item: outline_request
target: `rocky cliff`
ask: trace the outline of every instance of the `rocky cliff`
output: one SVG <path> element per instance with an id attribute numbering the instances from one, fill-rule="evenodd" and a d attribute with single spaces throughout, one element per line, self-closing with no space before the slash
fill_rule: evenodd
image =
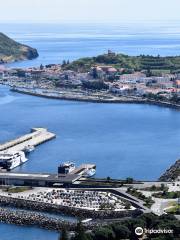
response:
<path id="1" fill-rule="evenodd" d="M 12 62 L 14 61 L 27 60 L 31 60 L 39 56 L 37 50 L 28 46 L 17 42 L 2 33 L 0 33 L 0 63 Z"/>

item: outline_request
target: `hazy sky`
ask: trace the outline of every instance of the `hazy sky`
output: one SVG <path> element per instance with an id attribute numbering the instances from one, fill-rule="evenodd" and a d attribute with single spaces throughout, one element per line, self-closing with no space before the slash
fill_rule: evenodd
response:
<path id="1" fill-rule="evenodd" d="M 144 20 L 148 21 L 155 20 L 180 20 L 180 0 L 0 0 L 0 22 L 9 22 L 13 21 L 20 22 L 78 22 L 115 22 Z"/>

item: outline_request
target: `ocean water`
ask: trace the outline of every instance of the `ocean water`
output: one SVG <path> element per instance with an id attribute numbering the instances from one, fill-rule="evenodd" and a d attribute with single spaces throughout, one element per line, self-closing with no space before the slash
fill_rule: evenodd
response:
<path id="1" fill-rule="evenodd" d="M 46 230 L 33 227 L 25 227 L 13 225 L 3 224 L 1 222 L 0 227 L 0 239 L 3 240 L 43 240 L 59 240 L 59 236 L 60 234 L 56 232 Z"/>
<path id="2" fill-rule="evenodd" d="M 40 64 L 61 63 L 63 59 L 72 61 L 72 60 L 83 57 L 93 56 L 107 52 L 108 49 L 121 53 L 133 55 L 145 54 L 154 55 L 176 55 L 180 54 L 180 39 L 179 22 L 152 22 L 136 23 L 131 23 L 110 25 L 106 24 L 87 25 L 79 24 L 4 24 L 0 23 L 0 31 L 3 32 L 14 39 L 22 43 L 35 47 L 38 51 L 40 56 L 35 60 L 11 64 L 8 66 L 20 67 L 39 66 Z"/>
<path id="3" fill-rule="evenodd" d="M 50 141 L 37 147 L 34 152 L 30 153 L 28 162 L 14 170 L 22 172 L 48 172 L 52 173 L 57 172 L 58 165 L 64 161 L 69 161 L 73 160 L 78 165 L 84 163 L 95 163 L 97 166 L 97 177 L 125 178 L 130 176 L 139 179 L 155 180 L 162 174 L 167 167 L 180 157 L 180 150 L 179 146 L 180 132 L 179 126 L 180 118 L 180 112 L 176 110 L 156 106 L 136 104 L 104 104 L 56 100 L 40 98 L 12 92 L 5 86 L 0 86 L 0 110 L 1 114 L 0 125 L 0 141 L 1 143 L 29 132 L 32 127 L 45 127 L 57 135 L 56 139 Z"/>
<path id="4" fill-rule="evenodd" d="M 57 134 L 57 138 L 38 147 L 29 156 L 29 161 L 14 171 L 29 172 L 56 172 L 59 162 L 73 160 L 78 164 L 89 162 L 97 164 L 97 177 L 104 177 L 125 178 L 129 176 L 139 179 L 153 180 L 158 178 L 174 161 L 180 157 L 180 147 L 179 143 L 180 135 L 179 123 L 180 119 L 180 111 L 156 106 L 131 104 L 100 104 L 52 100 L 34 97 L 11 92 L 7 87 L 0 86 L 0 143 L 26 133 L 33 127 L 46 127 L 51 131 Z M 14 25 L 0 24 L 0 30 L 16 40 L 29 45 L 38 49 L 40 56 L 35 60 L 9 64 L 10 67 L 20 67 L 39 66 L 40 64 L 59 63 L 64 59 L 74 59 L 86 56 L 92 56 L 106 52 L 108 49 L 132 55 L 143 54 L 180 55 L 180 34 L 178 23 L 149 24 L 145 23 L 138 25 L 128 24 L 119 26 L 61 25 L 28 25 L 18 24 Z M 0 224 L 0 239 L 5 240 L 15 239 L 20 240 L 28 239 L 35 240 L 57 240 L 59 234 L 35 228 L 29 228 Z"/>

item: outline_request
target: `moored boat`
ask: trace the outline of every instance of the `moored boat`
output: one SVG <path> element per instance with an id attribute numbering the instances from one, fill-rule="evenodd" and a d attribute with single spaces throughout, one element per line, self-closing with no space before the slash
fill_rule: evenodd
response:
<path id="1" fill-rule="evenodd" d="M 11 170 L 26 162 L 28 160 L 25 156 L 25 153 L 22 151 L 18 151 L 16 152 L 10 152 L 12 153 L 5 152 L 1 152 L 0 155 L 0 167 L 9 171 L 10 170 Z"/>

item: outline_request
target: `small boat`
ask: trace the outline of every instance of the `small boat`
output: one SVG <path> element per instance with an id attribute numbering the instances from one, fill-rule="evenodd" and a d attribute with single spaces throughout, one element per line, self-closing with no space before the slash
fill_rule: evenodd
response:
<path id="1" fill-rule="evenodd" d="M 95 175 L 96 173 L 96 169 L 92 168 L 93 169 L 88 169 L 83 176 L 89 178 Z"/>
<path id="2" fill-rule="evenodd" d="M 83 220 L 80 222 L 84 223 L 87 223 L 92 221 L 92 218 L 90 218 L 88 219 Z"/>
<path id="3" fill-rule="evenodd" d="M 27 145 L 24 149 L 24 150 L 25 153 L 29 153 L 33 151 L 34 151 L 35 147 L 32 145 Z"/>

